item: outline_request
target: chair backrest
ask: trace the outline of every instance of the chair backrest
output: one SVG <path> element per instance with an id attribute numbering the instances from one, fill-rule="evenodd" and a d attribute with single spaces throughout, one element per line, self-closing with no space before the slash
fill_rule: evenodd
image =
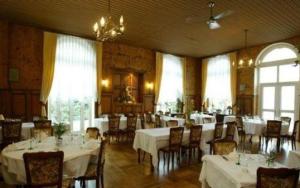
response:
<path id="1" fill-rule="evenodd" d="M 257 171 L 257 188 L 297 188 L 299 176 L 299 169 L 278 168 L 264 168 L 260 167 Z"/>
<path id="2" fill-rule="evenodd" d="M 152 123 L 152 114 L 150 113 L 146 113 L 145 115 L 146 119 L 146 123 Z"/>
<path id="3" fill-rule="evenodd" d="M 281 126 L 282 122 L 281 121 L 273 120 L 268 120 L 267 123 L 267 129 L 266 133 L 268 137 L 280 137 L 281 130 Z"/>
<path id="4" fill-rule="evenodd" d="M 101 143 L 100 148 L 98 155 L 97 171 L 96 174 L 97 172 L 97 176 L 101 175 L 99 174 L 102 173 L 104 167 L 105 161 L 105 156 L 107 144 L 107 140 L 105 139 L 101 139 Z"/>
<path id="5" fill-rule="evenodd" d="M 145 115 L 143 114 L 139 114 L 139 116 L 138 116 L 141 122 L 141 129 L 145 129 Z"/>
<path id="6" fill-rule="evenodd" d="M 109 116 L 108 119 L 108 125 L 109 131 L 119 131 L 120 117 L 121 116 Z"/>
<path id="7" fill-rule="evenodd" d="M 211 123 L 212 123 L 213 119 L 212 121 L 212 118 L 208 117 L 203 117 L 205 118 L 202 118 L 204 124 Z"/>
<path id="8" fill-rule="evenodd" d="M 96 127 L 89 127 L 86 129 L 86 133 L 89 137 L 90 138 L 94 139 L 98 139 L 99 135 L 100 137 L 100 132 L 98 128 Z"/>
<path id="9" fill-rule="evenodd" d="M 221 139 L 223 134 L 223 128 L 224 124 L 222 123 L 217 123 L 215 124 L 214 135 L 214 139 Z"/>
<path id="10" fill-rule="evenodd" d="M 3 120 L 5 121 L 1 121 L 2 131 L 2 141 L 5 146 L 14 142 L 17 142 L 21 140 L 21 136 L 22 122 L 19 120 Z"/>
<path id="11" fill-rule="evenodd" d="M 157 128 L 161 127 L 161 122 L 160 115 L 156 114 L 155 117 L 155 127 Z"/>
<path id="12" fill-rule="evenodd" d="M 164 113 L 164 115 L 169 116 L 171 115 L 171 113 L 167 111 Z"/>
<path id="13" fill-rule="evenodd" d="M 137 116 L 133 115 L 129 115 L 128 117 L 127 115 L 127 129 L 130 130 L 136 130 L 137 120 Z"/>
<path id="14" fill-rule="evenodd" d="M 238 131 L 240 131 L 244 130 L 244 126 L 242 117 L 241 116 L 237 116 L 236 119 L 236 124 Z"/>
<path id="15" fill-rule="evenodd" d="M 23 156 L 25 167 L 26 174 L 27 184 L 30 187 L 37 187 L 56 186 L 59 188 L 63 187 L 62 186 L 63 168 L 63 162 L 64 154 L 61 150 L 57 152 L 48 152 L 28 153 L 24 153 Z"/>
<path id="16" fill-rule="evenodd" d="M 34 127 L 36 128 L 51 127 L 52 121 L 50 120 L 37 120 L 32 122 L 34 122 Z"/>
<path id="17" fill-rule="evenodd" d="M 178 121 L 176 120 L 170 120 L 166 122 L 167 127 L 178 127 Z"/>
<path id="18" fill-rule="evenodd" d="M 220 114 L 216 114 L 216 122 L 219 123 L 223 123 L 224 121 L 224 115 Z"/>
<path id="19" fill-rule="evenodd" d="M 31 129 L 31 136 L 35 138 L 38 138 L 41 133 L 43 133 L 48 136 L 48 137 L 53 136 L 53 128 L 51 127 L 47 127 L 37 128 L 35 127 Z"/>
<path id="20" fill-rule="evenodd" d="M 235 141 L 222 139 L 223 140 L 217 140 L 213 142 L 213 154 L 216 155 L 226 155 L 234 151 L 237 147 L 237 143 Z"/>
<path id="21" fill-rule="evenodd" d="M 287 124 L 289 127 L 291 122 L 291 117 L 283 116 L 284 117 L 280 117 L 280 119 L 282 122 L 283 123 Z"/>
<path id="22" fill-rule="evenodd" d="M 233 140 L 234 138 L 234 136 L 236 128 L 236 122 L 227 122 L 226 125 L 227 125 L 226 132 L 226 137 L 224 137 L 228 140 Z"/>
<path id="23" fill-rule="evenodd" d="M 295 139 L 297 135 L 297 131 L 299 126 L 299 120 L 298 120 L 294 122 L 294 125 L 292 135 Z"/>
<path id="24" fill-rule="evenodd" d="M 161 110 L 157 112 L 159 116 L 160 115 L 163 115 L 163 110 L 162 112 Z"/>
<path id="25" fill-rule="evenodd" d="M 190 127 L 190 133 L 189 142 L 190 146 L 199 146 L 201 140 L 202 132 L 202 125 L 194 125 Z"/>
<path id="26" fill-rule="evenodd" d="M 186 119 L 186 114 L 176 114 L 176 117 L 179 118 Z"/>
<path id="27" fill-rule="evenodd" d="M 176 128 L 171 128 L 170 130 L 169 147 L 172 150 L 176 150 L 180 149 L 181 145 L 182 145 L 182 141 L 184 129 L 183 127 L 174 127 Z"/>

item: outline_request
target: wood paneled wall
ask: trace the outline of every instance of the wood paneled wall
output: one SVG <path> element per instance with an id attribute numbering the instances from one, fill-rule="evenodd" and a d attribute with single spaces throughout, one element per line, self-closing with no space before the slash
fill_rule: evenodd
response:
<path id="1" fill-rule="evenodd" d="M 42 76 L 42 62 L 43 40 L 43 31 L 35 28 L 13 24 L 5 21 L 0 21 L 0 95 L 0 113 L 4 114 L 7 117 L 12 117 L 21 118 L 25 121 L 32 120 L 32 117 L 40 115 L 41 106 L 39 100 Z M 9 80 L 9 69 L 15 69 L 18 73 L 18 80 L 14 81 Z"/>

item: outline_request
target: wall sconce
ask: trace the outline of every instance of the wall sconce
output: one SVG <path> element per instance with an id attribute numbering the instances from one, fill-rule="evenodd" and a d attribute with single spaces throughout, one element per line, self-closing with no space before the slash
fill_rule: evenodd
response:
<path id="1" fill-rule="evenodd" d="M 109 83 L 108 79 L 104 79 L 106 80 L 102 80 L 101 83 L 104 88 L 107 88 L 109 84 Z"/>
<path id="2" fill-rule="evenodd" d="M 146 82 L 146 88 L 149 92 L 153 90 L 154 87 L 153 82 Z"/>

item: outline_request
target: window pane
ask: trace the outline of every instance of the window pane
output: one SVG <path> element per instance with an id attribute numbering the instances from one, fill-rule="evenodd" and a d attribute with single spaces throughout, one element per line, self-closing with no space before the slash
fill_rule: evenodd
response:
<path id="1" fill-rule="evenodd" d="M 263 63 L 275 61 L 280 60 L 296 58 L 298 56 L 290 49 L 285 47 L 283 48 L 278 48 L 271 51 L 266 55 L 265 56 L 262 61 Z"/>
<path id="2" fill-rule="evenodd" d="M 275 103 L 274 105 L 275 101 L 275 87 L 263 87 L 263 109 L 274 109 Z"/>
<path id="3" fill-rule="evenodd" d="M 295 68 L 294 64 L 290 64 L 288 65 L 283 65 L 279 66 L 279 81 L 281 82 L 298 81 L 299 81 L 299 66 L 296 66 Z"/>
<path id="4" fill-rule="evenodd" d="M 295 98 L 295 87 L 293 86 L 284 86 L 282 87 L 281 88 L 281 110 L 294 110 Z"/>
<path id="5" fill-rule="evenodd" d="M 260 68 L 260 83 L 268 83 L 277 82 L 277 67 L 275 66 L 271 66 L 273 67 L 266 67 Z"/>
<path id="6" fill-rule="evenodd" d="M 267 111 L 263 111 L 262 115 L 264 120 L 274 120 L 274 112 Z"/>

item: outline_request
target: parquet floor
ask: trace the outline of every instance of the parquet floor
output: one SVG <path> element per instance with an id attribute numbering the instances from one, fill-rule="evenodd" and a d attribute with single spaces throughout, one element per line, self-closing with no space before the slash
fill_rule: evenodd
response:
<path id="1" fill-rule="evenodd" d="M 180 166 L 175 166 L 168 172 L 165 166 L 165 170 L 161 161 L 159 171 L 155 170 L 151 173 L 150 164 L 150 159 L 149 155 L 146 155 L 145 160 L 140 164 L 138 164 L 137 159 L 137 155 L 131 144 L 127 143 L 113 143 L 108 146 L 106 158 L 105 173 L 105 188 L 198 188 L 202 186 L 198 180 L 201 169 L 201 164 L 197 163 L 196 160 L 191 164 L 189 166 L 184 158 Z M 278 156 L 277 161 L 284 163 L 286 162 L 287 157 L 290 146 L 284 143 L 282 150 Z M 258 153 L 257 141 L 251 145 L 249 144 L 245 147 L 253 153 Z M 95 188 L 95 182 L 89 182 L 88 185 L 89 188 Z M 8 186 L 3 183 L 0 183 L 0 188 L 11 188 L 11 186 Z M 300 143 L 297 143 L 297 148 L 300 148 Z M 78 183 L 76 183 L 76 187 L 80 187 Z"/>

